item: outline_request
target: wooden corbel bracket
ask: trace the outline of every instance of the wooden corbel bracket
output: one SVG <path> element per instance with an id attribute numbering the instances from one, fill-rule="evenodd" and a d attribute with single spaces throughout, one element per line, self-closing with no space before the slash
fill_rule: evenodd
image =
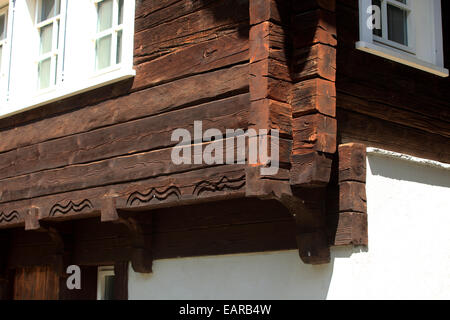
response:
<path id="1" fill-rule="evenodd" d="M 50 239 L 54 246 L 54 250 L 51 259 L 51 264 L 57 274 L 62 277 L 67 276 L 65 268 L 69 263 L 71 259 L 72 255 L 72 246 L 67 238 L 64 238 L 62 234 L 55 225 L 49 222 L 45 221 L 39 220 L 40 215 L 39 208 L 33 207 L 27 211 L 25 219 L 25 230 L 30 231 L 34 231 L 46 233 Z"/>
<path id="2" fill-rule="evenodd" d="M 153 260 L 151 248 L 151 242 L 152 238 L 151 233 L 151 215 L 145 215 L 145 219 L 139 219 L 137 215 L 129 214 L 122 214 L 117 211 L 115 200 L 114 198 L 106 198 L 103 202 L 101 210 L 101 222 L 107 222 L 118 223 L 126 227 L 128 234 L 132 252 L 131 253 L 130 258 L 132 265 L 134 271 L 140 273 L 152 273 L 152 268 Z"/>
<path id="3" fill-rule="evenodd" d="M 326 187 L 293 188 L 289 182 L 289 172 L 284 170 L 280 170 L 279 175 L 272 177 L 263 177 L 260 173 L 259 167 L 249 167 L 246 169 L 247 177 L 246 194 L 250 197 L 256 197 L 262 200 L 267 200 L 271 199 L 279 201 L 290 213 L 294 218 L 296 225 L 296 239 L 300 257 L 305 264 L 324 264 L 330 262 L 330 251 L 326 223 Z"/>
<path id="4" fill-rule="evenodd" d="M 325 264 L 330 262 L 330 250 L 327 235 L 325 209 L 322 201 L 320 200 L 323 195 L 324 191 L 313 189 L 306 189 L 298 192 L 298 195 L 294 195 L 283 194 L 279 200 L 289 211 L 295 219 L 296 227 L 296 239 L 300 257 L 304 263 L 316 265 L 321 264 Z"/>

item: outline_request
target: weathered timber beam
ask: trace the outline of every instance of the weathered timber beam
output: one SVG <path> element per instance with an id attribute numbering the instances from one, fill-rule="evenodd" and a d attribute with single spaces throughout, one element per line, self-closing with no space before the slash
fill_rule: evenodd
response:
<path id="1" fill-rule="evenodd" d="M 333 246 L 357 245 L 368 245 L 367 215 L 366 184 L 366 146 L 362 144 L 352 143 L 339 145 L 337 158 L 338 164 L 333 183 L 329 185 L 327 203 L 328 225 L 331 243 Z"/>
<path id="2" fill-rule="evenodd" d="M 326 192 L 326 188 L 322 187 L 298 189 L 292 189 L 290 184 L 289 175 L 290 171 L 282 168 L 276 176 L 262 176 L 260 170 L 261 166 L 247 167 L 247 178 L 246 195 L 249 197 L 256 197 L 263 200 L 274 199 L 278 201 L 286 207 L 293 217 L 296 225 L 296 239 L 300 257 L 305 264 L 324 264 L 330 262 L 330 254 L 327 233 L 325 204 Z"/>
<path id="3" fill-rule="evenodd" d="M 39 208 L 32 208 L 29 209 L 25 218 L 25 230 L 45 233 L 48 237 L 53 246 L 51 256 L 49 260 L 50 264 L 58 276 L 62 277 L 66 277 L 66 267 L 71 263 L 73 252 L 73 241 L 72 237 L 63 234 L 61 230 L 58 229 L 57 225 L 47 221 L 39 221 Z"/>
<path id="4" fill-rule="evenodd" d="M 94 188 L 89 188 L 47 196 L 39 197 L 29 200 L 11 202 L 0 204 L 0 228 L 10 228 L 24 226 L 28 230 L 35 230 L 39 228 L 39 221 L 59 221 L 80 218 L 86 218 L 100 215 L 105 197 L 114 197 L 117 209 L 134 210 L 148 210 L 179 205 L 221 200 L 233 198 L 245 197 L 245 188 L 246 180 L 245 165 L 224 165 L 167 176 Z"/>
<path id="5" fill-rule="evenodd" d="M 327 235 L 325 209 L 323 199 L 325 196 L 325 189 L 321 188 L 308 188 L 306 189 L 296 190 L 294 195 L 283 195 L 279 201 L 290 211 L 294 218 L 296 223 L 296 238 L 300 257 L 304 263 L 316 265 L 321 264 L 325 264 L 330 262 L 330 250 Z"/>
<path id="6" fill-rule="evenodd" d="M 106 198 L 103 202 L 101 213 L 101 218 L 102 222 L 111 222 L 120 224 L 127 228 L 129 236 L 129 240 L 132 247 L 131 260 L 133 271 L 141 273 L 152 273 L 153 256 L 151 247 L 152 243 L 152 231 L 151 214 L 148 214 L 139 216 L 136 214 L 122 214 L 117 211 L 114 198 Z"/>

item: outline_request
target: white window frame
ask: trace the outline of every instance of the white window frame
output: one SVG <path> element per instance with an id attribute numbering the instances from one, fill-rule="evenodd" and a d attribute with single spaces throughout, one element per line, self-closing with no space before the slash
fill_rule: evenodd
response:
<path id="1" fill-rule="evenodd" d="M 2 47 L 2 56 L 0 59 L 0 103 L 7 100 L 7 91 L 9 72 L 10 47 L 10 34 L 11 30 L 10 25 L 10 11 L 9 13 L 10 8 L 9 4 L 7 4 L 0 8 L 0 15 L 5 15 L 6 23 L 6 34 L 5 38 L 0 40 L 0 44 Z"/>
<path id="2" fill-rule="evenodd" d="M 441 5 L 440 0 L 432 0 L 433 6 L 433 20 L 434 28 L 433 32 L 435 39 L 433 39 L 434 47 L 429 50 L 435 50 L 436 58 L 435 64 L 416 57 L 416 20 L 417 18 L 412 1 L 422 1 L 420 0 L 407 0 L 406 5 L 394 0 L 382 0 L 381 16 L 382 20 L 382 37 L 373 34 L 373 30 L 367 27 L 367 22 L 372 14 L 368 9 L 372 4 L 372 0 L 359 0 L 359 11 L 360 41 L 356 42 L 356 48 L 363 51 L 406 65 L 443 77 L 448 77 L 449 73 L 448 69 L 444 68 L 442 29 L 442 22 Z M 408 46 L 407 46 L 388 40 L 387 17 L 387 3 L 409 11 L 407 23 L 408 33 Z"/>
<path id="3" fill-rule="evenodd" d="M 105 282 L 106 284 L 105 278 L 108 276 L 115 276 L 114 267 L 115 266 L 101 266 L 103 267 L 98 267 L 97 286 L 97 300 L 105 300 Z"/>
<path id="4" fill-rule="evenodd" d="M 60 36 L 60 50 L 64 50 L 58 60 L 58 85 L 48 89 L 38 90 L 38 62 L 39 48 L 35 47 L 38 35 L 36 27 L 36 8 L 30 11 L 30 3 L 36 6 L 39 0 L 19 1 L 9 0 L 10 11 L 16 16 L 13 25 L 9 22 L 9 31 L 11 35 L 12 51 L 9 74 L 11 80 L 7 86 L 5 100 L 0 93 L 0 119 L 64 99 L 105 86 L 135 77 L 136 73 L 133 62 L 134 52 L 135 0 L 125 0 L 123 9 L 122 38 L 122 48 L 121 63 L 111 65 L 111 67 L 95 71 L 95 38 L 97 33 L 96 24 L 96 0 L 84 0 L 80 6 L 81 0 L 61 0 L 61 7 L 66 5 L 66 13 L 61 9 L 61 21 L 70 21 L 65 27 L 65 32 L 59 32 Z M 75 15 L 70 12 L 77 14 L 82 6 L 85 21 L 81 20 L 84 25 L 82 36 L 85 56 L 90 55 L 90 57 L 79 60 L 75 57 L 70 35 L 76 27 L 73 22 Z M 33 46 L 30 53 L 33 57 L 29 60 L 28 53 L 24 54 L 27 38 L 32 38 Z M 27 74 L 26 89 L 21 90 L 21 74 Z M 75 65 L 83 65 L 82 73 L 73 74 Z M 20 62 L 19 56 L 27 58 L 26 65 Z M 35 86 L 31 89 L 31 84 L 34 80 Z M 15 9 L 11 8 L 15 2 Z M 32 80 L 28 75 L 33 75 Z M 29 65 L 33 65 L 33 71 Z M 60 25 L 61 31 L 64 26 Z M 24 29 L 24 24 L 28 26 Z M 116 62 L 115 58 L 112 62 Z"/>
<path id="5" fill-rule="evenodd" d="M 8 34 L 9 30 L 8 25 L 8 10 L 9 6 L 7 5 L 5 6 L 0 8 L 0 16 L 4 15 L 5 17 L 6 31 L 6 35 L 4 39 L 0 39 L 0 46 L 2 46 L 2 57 L 0 62 L 0 66 L 3 67 L 3 63 L 2 63 L 4 59 L 3 57 L 4 55 L 4 53 L 3 53 L 7 45 L 8 41 Z"/>
<path id="6" fill-rule="evenodd" d="M 56 89 L 63 81 L 63 72 L 64 50 L 65 41 L 64 41 L 66 18 L 65 20 L 66 12 L 66 0 L 60 0 L 60 7 L 59 14 L 55 15 L 56 9 L 56 5 L 54 14 L 52 18 L 39 22 L 39 18 L 43 0 L 36 0 L 35 25 L 39 38 L 40 36 L 40 29 L 50 24 L 53 24 L 52 43 L 52 47 L 51 51 L 42 55 L 39 52 L 40 48 L 38 48 L 38 55 L 36 61 L 36 69 L 38 73 L 39 63 L 49 58 L 51 59 L 51 67 L 50 72 L 51 80 L 50 86 L 39 90 L 39 80 L 37 81 L 38 95 L 47 93 Z M 53 77 L 55 77 L 55 81 L 52 81 Z M 53 31 L 57 30 L 57 32 Z"/>

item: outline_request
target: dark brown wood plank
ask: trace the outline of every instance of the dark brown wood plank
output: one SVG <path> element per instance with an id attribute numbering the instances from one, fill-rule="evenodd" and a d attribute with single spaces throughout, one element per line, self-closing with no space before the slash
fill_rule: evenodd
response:
<path id="1" fill-rule="evenodd" d="M 170 53 L 153 60 L 140 63 L 135 66 L 136 71 L 136 75 L 133 86 L 131 90 L 136 91 L 146 87 L 153 86 L 186 77 L 234 65 L 248 62 L 249 58 L 248 37 L 242 37 L 239 33 L 236 32 L 218 37 L 214 36 L 208 41 L 204 41 Z"/>
<path id="2" fill-rule="evenodd" d="M 224 132 L 228 129 L 241 129 L 246 130 L 248 126 L 248 109 L 250 104 L 249 93 L 237 96 L 215 101 L 197 106 L 162 114 L 152 117 L 148 117 L 102 128 L 85 133 L 74 135 L 59 139 L 43 142 L 32 146 L 16 149 L 12 151 L 0 154 L 0 179 L 21 175 L 25 174 L 74 164 L 85 163 L 146 151 L 172 147 L 179 142 L 171 142 L 171 135 L 178 128 L 187 129 L 194 137 L 194 121 L 202 121 L 203 130 L 215 128 Z"/>
<path id="3" fill-rule="evenodd" d="M 198 104 L 236 93 L 248 91 L 248 66 L 242 65 L 190 77 L 152 88 L 144 90 L 116 99 L 110 100 L 52 118 L 47 118 L 40 121 L 31 123 L 5 130 L 0 132 L 0 152 L 3 152 L 53 139 L 93 130 L 114 124 L 171 111 Z"/>
<path id="4" fill-rule="evenodd" d="M 38 266 L 32 267 L 19 268 L 16 272 L 14 291 L 14 300 L 57 300 L 59 296 L 59 279 L 55 272 L 50 267 L 44 266 Z"/>
<path id="5" fill-rule="evenodd" d="M 382 120 L 351 112 L 338 108 L 337 116 L 339 125 L 338 130 L 341 143 L 359 142 L 365 144 L 369 147 L 376 147 L 415 156 L 443 162 L 450 163 L 450 140 L 439 135 L 434 134 Z"/>
<path id="6" fill-rule="evenodd" d="M 211 6 L 208 6 L 171 20 L 166 21 L 155 26 L 135 33 L 135 63 L 140 64 L 158 54 L 170 52 L 175 52 L 172 48 L 182 47 L 199 39 L 201 41 L 205 39 L 205 35 L 222 30 L 231 29 L 235 29 L 239 23 L 244 23 L 248 25 L 249 14 L 248 13 L 248 0 L 232 0 L 228 1 L 214 1 Z"/>

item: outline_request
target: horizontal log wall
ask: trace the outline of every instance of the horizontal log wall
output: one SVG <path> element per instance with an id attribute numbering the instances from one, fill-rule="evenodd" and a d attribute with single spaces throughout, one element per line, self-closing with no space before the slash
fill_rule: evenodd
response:
<path id="1" fill-rule="evenodd" d="M 340 143 L 357 142 L 398 152 L 449 163 L 450 155 L 450 78 L 443 78 L 385 59 L 355 49 L 355 43 L 359 38 L 358 0 L 337 0 L 337 26 L 338 38 L 336 87 L 337 91 L 337 110 L 338 128 Z M 449 1 L 442 1 L 442 8 L 444 35 L 444 53 L 445 67 L 450 68 L 450 6 Z"/>
<path id="2" fill-rule="evenodd" d="M 56 207 L 66 218 L 83 211 L 99 214 L 101 199 L 109 195 L 117 195 L 119 204 L 127 202 L 128 193 L 137 192 L 144 195 L 150 192 L 160 192 L 165 195 L 151 202 L 164 202 L 167 197 L 163 192 L 177 187 L 178 200 L 191 202 L 196 183 L 205 183 L 210 178 L 210 185 L 219 185 L 221 191 L 239 192 L 239 188 L 229 189 L 234 180 L 245 174 L 242 168 L 231 169 L 226 166 L 208 169 L 209 165 L 174 165 L 171 160 L 172 147 L 178 142 L 171 142 L 171 133 L 178 128 L 187 129 L 193 137 L 193 125 L 196 120 L 203 120 L 203 129 L 216 128 L 223 132 L 227 129 L 248 129 L 250 101 L 249 84 L 249 0 L 214 1 L 210 0 L 184 0 L 162 1 L 136 1 L 134 63 L 136 78 L 126 81 L 0 120 L 0 222 L 9 226 L 26 224 L 28 229 L 36 227 L 37 220 L 51 216 Z M 289 161 L 291 142 L 282 138 L 281 142 L 285 164 Z M 210 191 L 197 196 L 206 198 Z M 189 170 L 194 173 L 189 180 Z M 245 178 L 238 185 L 245 184 Z"/>

